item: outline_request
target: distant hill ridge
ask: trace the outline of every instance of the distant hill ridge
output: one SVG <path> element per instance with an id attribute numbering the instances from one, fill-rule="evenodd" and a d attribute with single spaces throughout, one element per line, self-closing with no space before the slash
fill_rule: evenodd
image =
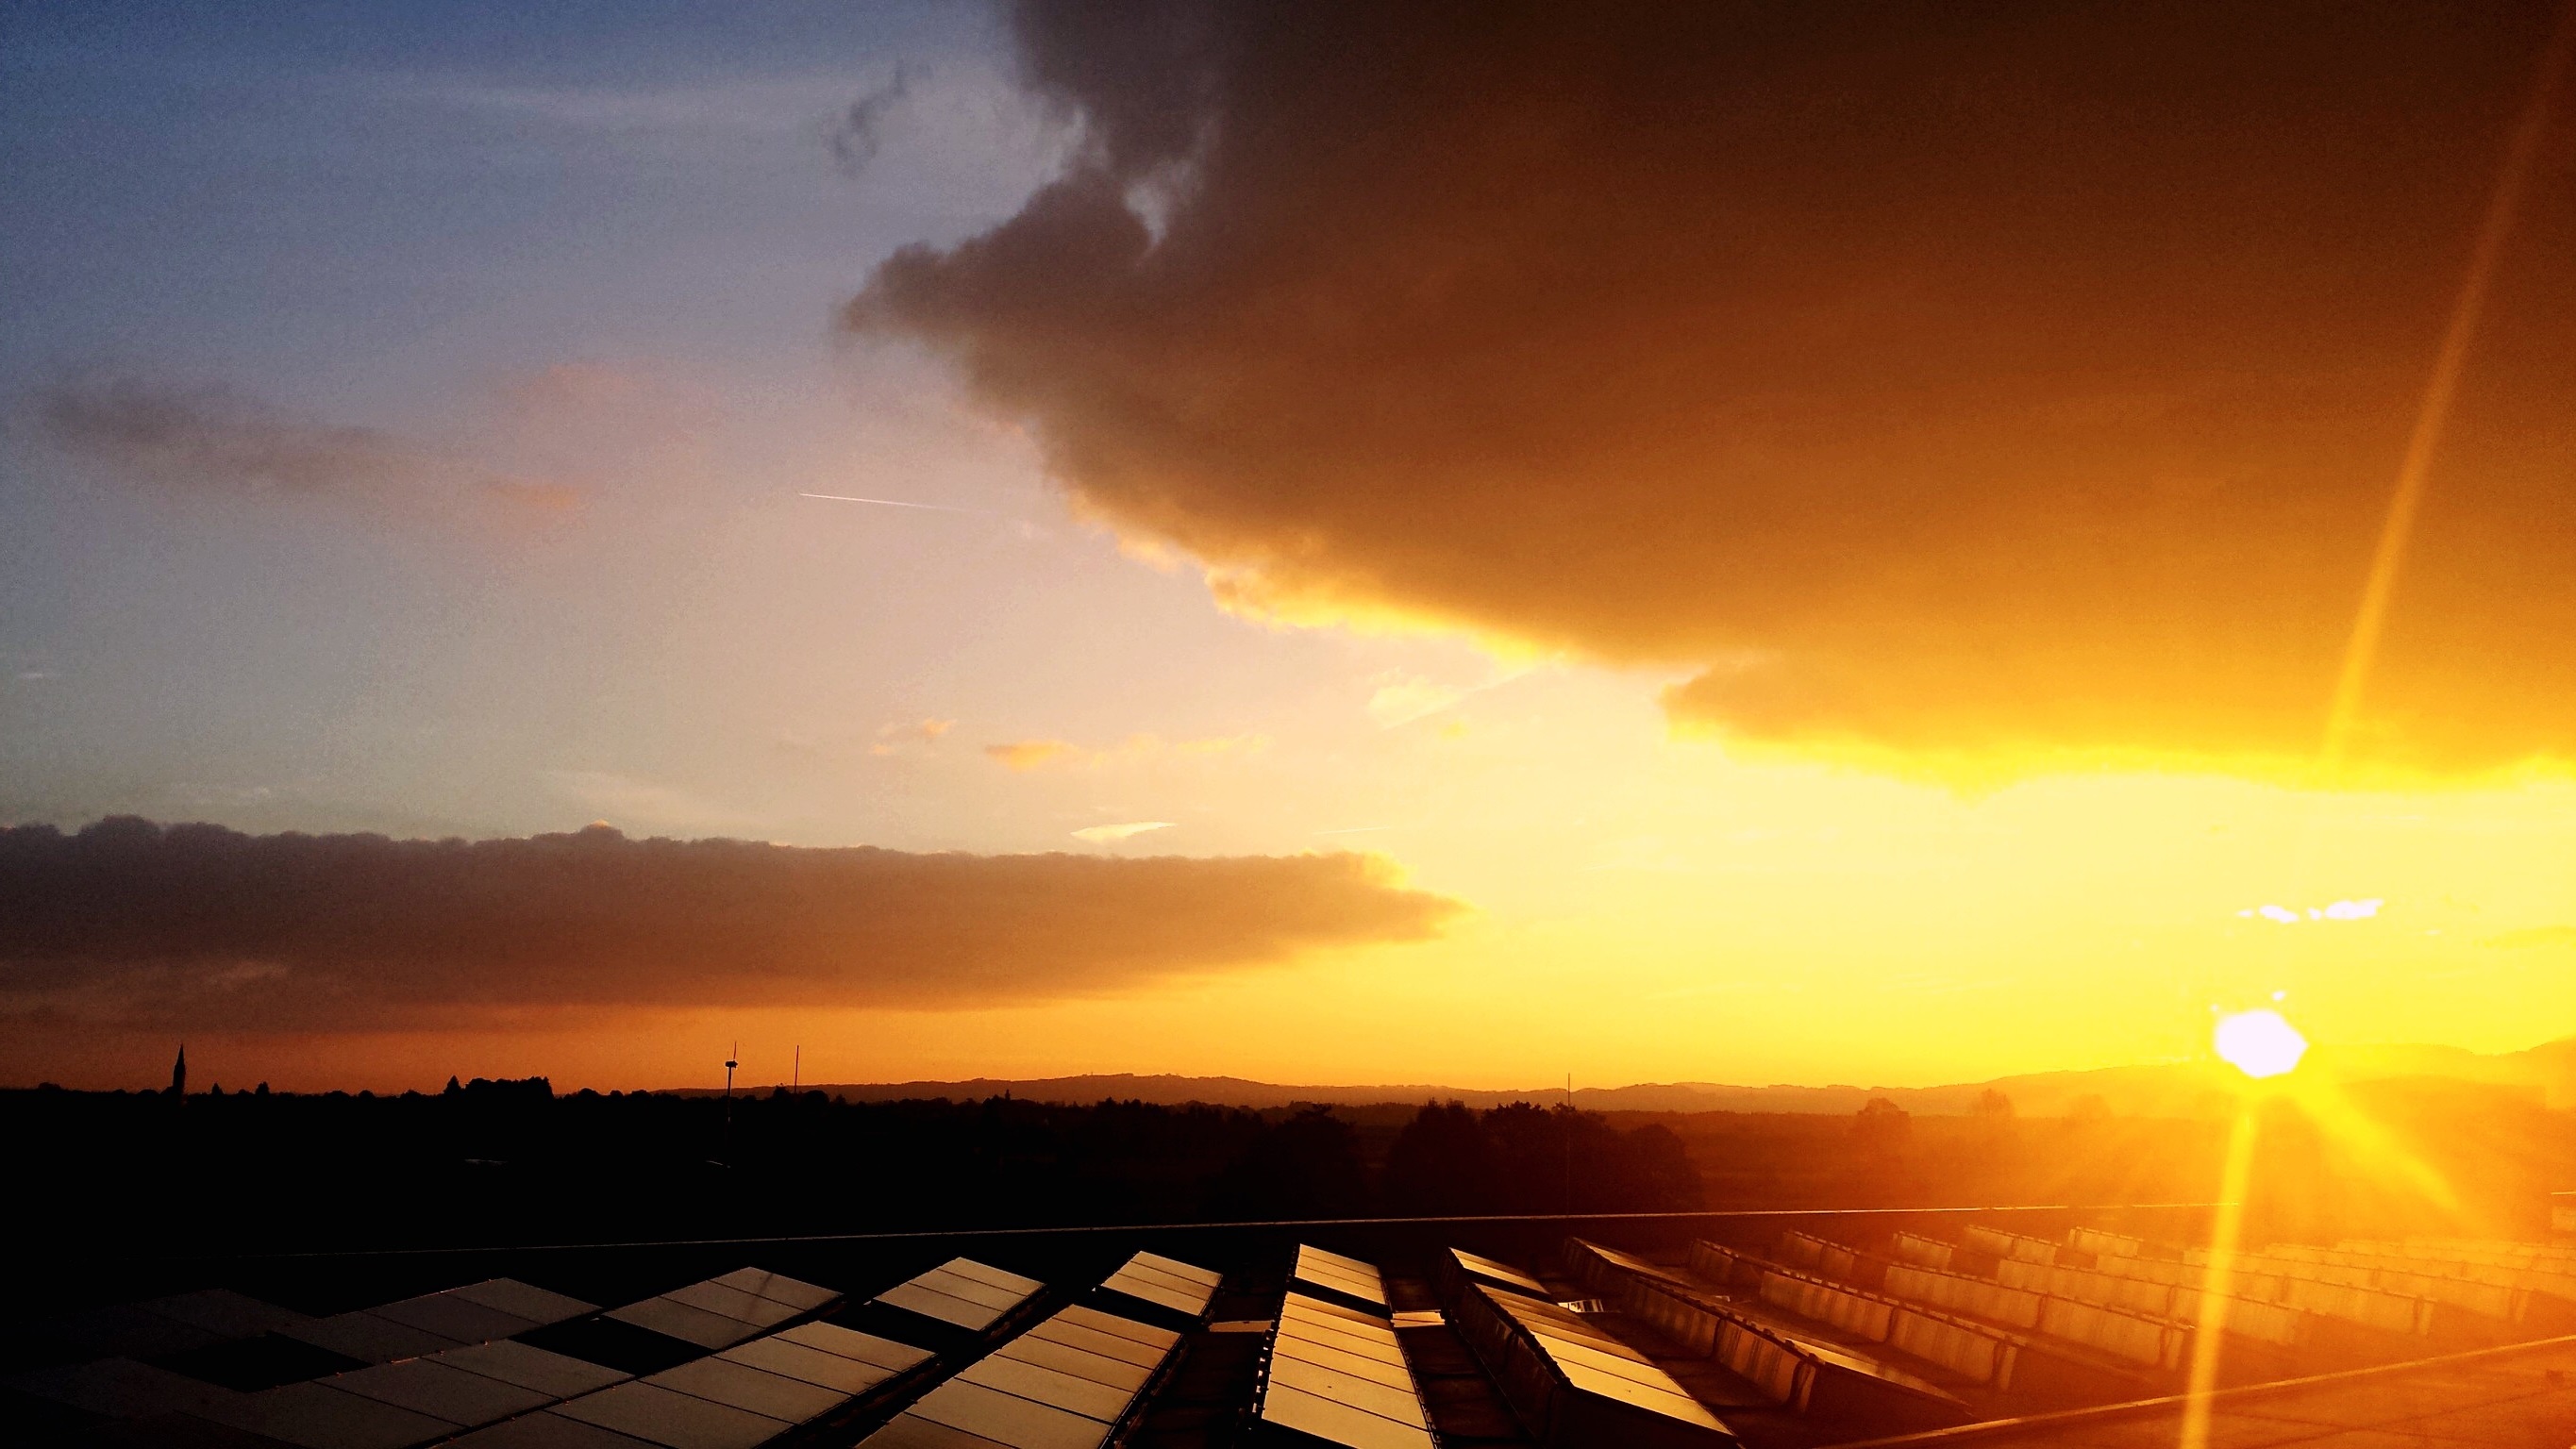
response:
<path id="1" fill-rule="evenodd" d="M 1576 1088 L 1575 1104 L 1594 1111 L 1850 1114 L 1872 1097 L 1884 1097 L 1911 1112 L 1927 1115 L 1964 1115 L 1985 1090 L 2002 1091 L 2023 1116 L 2062 1116 L 2085 1097 L 2098 1097 L 2116 1115 L 2136 1117 L 2200 1116 L 2211 1112 L 2210 1097 L 2227 1089 L 2233 1070 L 2217 1062 L 2184 1062 L 2008 1076 L 1985 1081 L 1916 1088 L 1781 1085 L 1750 1086 L 1695 1082 Z M 1109 1099 L 1176 1105 L 1195 1103 L 1261 1109 L 1308 1103 L 1363 1105 L 1455 1100 L 1480 1108 L 1520 1101 L 1561 1102 L 1563 1089 L 1478 1090 L 1436 1085 L 1283 1085 L 1238 1078 L 1121 1074 L 1044 1078 L 815 1085 L 808 1088 L 858 1101 L 940 1098 L 975 1100 L 1004 1095 L 1044 1102 L 1087 1104 Z M 2303 1069 L 2348 1082 L 2403 1078 L 2434 1078 L 2520 1089 L 2558 1109 L 2576 1107 L 2576 1036 L 2513 1053 L 2481 1054 L 2458 1048 L 2408 1045 L 2318 1048 Z M 713 1089 L 681 1088 L 693 1096 Z"/>

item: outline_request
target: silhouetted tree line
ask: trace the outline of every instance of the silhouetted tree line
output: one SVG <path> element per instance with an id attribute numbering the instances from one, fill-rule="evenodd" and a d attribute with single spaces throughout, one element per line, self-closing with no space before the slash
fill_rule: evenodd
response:
<path id="1" fill-rule="evenodd" d="M 1325 1108 L 1273 1111 L 1109 1101 L 1081 1107 L 1009 1099 L 848 1103 L 813 1092 L 721 1097 L 552 1091 L 548 1082 L 474 1080 L 431 1095 L 0 1091 L 0 1124 L 29 1180 L 46 1186 L 33 1200 L 46 1233 L 185 1251 L 860 1231 L 917 1228 L 1692 1208 L 1699 1183 L 1680 1138 L 1658 1125 L 1620 1131 L 1598 1115 L 1520 1105 L 1477 1113 L 1451 1103 L 1411 1113 Z"/>

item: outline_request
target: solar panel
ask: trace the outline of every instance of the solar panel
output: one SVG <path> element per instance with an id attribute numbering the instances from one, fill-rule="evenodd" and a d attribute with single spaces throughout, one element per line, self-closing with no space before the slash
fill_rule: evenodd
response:
<path id="1" fill-rule="evenodd" d="M 80 1364 L 44 1368 L 14 1375 L 0 1382 L 11 1389 L 103 1417 L 121 1419 L 206 1407 L 233 1396 L 233 1391 L 131 1359 L 113 1357 Z"/>
<path id="2" fill-rule="evenodd" d="M 472 1343 L 510 1337 L 540 1326 L 531 1320 L 471 1301 L 450 1292 L 439 1292 L 376 1307 L 366 1311 L 377 1317 L 439 1335 L 457 1343 Z"/>
<path id="3" fill-rule="evenodd" d="M 752 1340 L 716 1355 L 719 1359 L 743 1364 L 838 1391 L 845 1396 L 860 1394 L 895 1376 L 895 1370 L 769 1337 Z"/>
<path id="4" fill-rule="evenodd" d="M 841 1296 L 836 1291 L 756 1268 L 745 1267 L 709 1280 L 713 1283 L 751 1293 L 805 1310 L 818 1309 Z"/>
<path id="5" fill-rule="evenodd" d="M 1447 1252 L 1457 1266 L 1471 1276 L 1542 1298 L 1553 1297 L 1545 1285 L 1535 1277 L 1508 1264 L 1451 1247 Z"/>
<path id="6" fill-rule="evenodd" d="M 842 1392 L 738 1362 L 716 1357 L 698 1360 L 654 1375 L 643 1382 L 795 1424 L 807 1422 L 836 1408 L 851 1396 Z"/>
<path id="7" fill-rule="evenodd" d="M 308 1316 L 227 1289 L 211 1289 L 159 1298 L 134 1305 L 137 1309 L 193 1327 L 219 1338 L 249 1337 L 309 1321 Z"/>
<path id="8" fill-rule="evenodd" d="M 932 1391 L 898 1418 L 916 1418 L 966 1431 L 1018 1449 L 1100 1449 L 1109 1427 L 1097 1419 L 984 1386 L 953 1380 Z"/>
<path id="9" fill-rule="evenodd" d="M 1299 1245 L 1291 1278 L 1310 1287 L 1351 1298 L 1383 1313 L 1389 1306 L 1381 1274 L 1373 1265 L 1305 1245 Z"/>
<path id="10" fill-rule="evenodd" d="M 654 1297 L 610 1311 L 604 1317 L 712 1350 L 725 1348 L 758 1334 L 758 1326 L 661 1297 Z"/>
<path id="11" fill-rule="evenodd" d="M 422 1358 L 358 1370 L 321 1381 L 323 1387 L 359 1395 L 463 1425 L 478 1426 L 546 1405 L 556 1397 L 441 1363 L 435 1358 Z"/>
<path id="12" fill-rule="evenodd" d="M 509 1339 L 444 1351 L 430 1360 L 560 1399 L 594 1391 L 628 1377 L 613 1369 Z"/>
<path id="13" fill-rule="evenodd" d="M 568 1402 L 545 1412 L 576 1419 L 672 1449 L 750 1449 L 790 1427 L 790 1422 L 641 1382 L 629 1382 Z"/>
<path id="14" fill-rule="evenodd" d="M 957 1444 L 956 1434 L 1020 1449 L 1096 1449 L 1124 1421 L 1158 1369 L 1180 1342 L 1179 1334 L 1077 1305 L 1064 1309 L 939 1386 L 865 1442 L 873 1449 L 916 1449 Z"/>
<path id="15" fill-rule="evenodd" d="M 452 1435 L 464 1426 L 453 1421 L 309 1382 L 246 1394 L 193 1412 L 199 1417 L 308 1449 L 403 1449 Z"/>
<path id="16" fill-rule="evenodd" d="M 322 1318 L 278 1330 L 280 1336 L 334 1352 L 364 1363 L 384 1363 L 461 1346 L 459 1340 L 390 1320 L 362 1310 Z"/>
<path id="17" fill-rule="evenodd" d="M 941 1265 L 943 1269 L 1008 1291 L 1019 1297 L 1027 1297 L 1045 1286 L 1042 1282 L 973 1260 L 960 1257 Z"/>
<path id="18" fill-rule="evenodd" d="M 844 1358 L 901 1372 L 916 1367 L 933 1356 L 928 1350 L 836 1325 L 816 1322 L 779 1331 L 772 1339 L 812 1348 Z"/>
<path id="19" fill-rule="evenodd" d="M 671 1291 L 661 1296 L 672 1301 L 765 1328 L 798 1316 L 804 1311 L 792 1305 L 714 1282 L 701 1282 Z"/>
<path id="20" fill-rule="evenodd" d="M 1114 1423 L 1133 1399 L 1136 1390 L 1119 1388 L 1090 1377 L 1071 1374 L 1032 1361 L 1025 1356 L 996 1354 L 970 1366 L 954 1381 L 974 1384 L 1080 1414 L 1107 1423 Z"/>
<path id="21" fill-rule="evenodd" d="M 1040 1282 L 959 1257 L 925 1272 L 878 1295 L 874 1301 L 979 1332 L 992 1326 L 1043 1288 Z"/>
<path id="22" fill-rule="evenodd" d="M 1262 1421 L 1356 1449 L 1431 1449 L 1433 1441 L 1415 1383 L 1394 1331 L 1386 1322 L 1342 1305 L 1292 1290 L 1283 1300 L 1255 1413 Z M 1358 1276 L 1329 1262 L 1313 1265 L 1348 1282 Z M 1306 1279 L 1306 1250 L 1300 1250 L 1299 1278 Z"/>
<path id="23" fill-rule="evenodd" d="M 1220 1275 L 1150 1253 L 1138 1252 L 1105 1281 L 1102 1287 L 1195 1318 L 1204 1316 L 1220 1282 Z"/>
<path id="24" fill-rule="evenodd" d="M 508 1278 L 495 1278 L 449 1290 L 456 1297 L 542 1325 L 557 1323 L 597 1311 L 597 1305 Z"/>
<path id="25" fill-rule="evenodd" d="M 1713 1446 L 1735 1442 L 1724 1423 L 1651 1359 L 1578 1315 L 1556 1304 L 1479 1284 L 1468 1284 L 1459 1297 L 1466 1339 L 1511 1397 L 1533 1391 L 1521 1376 L 1532 1354 L 1559 1383 L 1602 1408 L 1587 1408 L 1580 1398 L 1544 1411 L 1549 1419 L 1592 1424 L 1580 1432 L 1620 1434 L 1619 1423 L 1625 1423 L 1627 1437 L 1636 1437 L 1641 1420 L 1617 1420 L 1618 1413 L 1650 1415 L 1660 1434 L 1696 1435 Z M 1526 1414 L 1537 1406 L 1519 1399 Z"/>
<path id="26" fill-rule="evenodd" d="M 521 1416 L 473 1432 L 452 1441 L 443 1449 L 654 1449 L 645 1441 L 549 1411 Z"/>

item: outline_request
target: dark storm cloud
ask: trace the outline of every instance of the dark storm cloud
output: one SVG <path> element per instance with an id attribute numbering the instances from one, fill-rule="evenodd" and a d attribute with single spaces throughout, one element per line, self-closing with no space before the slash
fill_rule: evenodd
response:
<path id="1" fill-rule="evenodd" d="M 1380 860 L 1351 854 L 1207 859 L 913 854 L 875 849 L 805 849 L 729 840 L 631 840 L 605 828 L 523 839 L 399 841 L 377 836 L 246 835 L 210 825 L 161 826 L 122 817 L 67 835 L 45 826 L 0 829 L 0 1014 L 139 1028 L 280 1031 L 480 1026 L 525 1009 L 564 1006 L 967 1006 L 1115 993 L 1178 975 L 1277 962 L 1315 948 L 1428 938 L 1461 909 L 1454 901 L 1402 887 Z"/>
<path id="2" fill-rule="evenodd" d="M 1087 127 L 1077 162 L 1004 224 L 947 250 L 913 247 L 884 262 L 844 314 L 854 331 L 920 340 L 954 359 L 983 405 L 1028 424 L 1081 507 L 1127 534 L 1194 554 L 1230 603 L 1300 619 L 1400 616 L 1618 660 L 1694 667 L 1667 707 L 1742 744 L 1985 770 L 2108 758 L 2280 771 L 2315 750 L 2392 478 L 2555 5 L 1816 3 L 1698 5 L 1030 4 L 1017 18 L 1027 82 Z M 2457 775 L 2576 751 L 2576 144 L 2562 108 L 2542 145 L 2399 592 L 2353 754 L 2363 767 Z"/>

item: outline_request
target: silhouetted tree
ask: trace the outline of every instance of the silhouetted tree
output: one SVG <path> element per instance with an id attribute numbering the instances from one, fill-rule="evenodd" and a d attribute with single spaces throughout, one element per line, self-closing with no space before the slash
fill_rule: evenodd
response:
<path id="1" fill-rule="evenodd" d="M 1219 1175 L 1210 1196 L 1211 1207 L 1220 1218 L 1246 1219 L 1343 1217 L 1363 1214 L 1368 1204 L 1367 1188 L 1358 1153 L 1356 1131 L 1325 1106 L 1308 1106 L 1264 1132 Z"/>
<path id="2" fill-rule="evenodd" d="M 1491 1213 L 1498 1197 L 1495 1154 L 1485 1129 L 1473 1111 L 1454 1101 L 1444 1104 L 1426 1104 L 1400 1132 L 1390 1150 L 1382 1174 L 1382 1193 L 1388 1212 L 1426 1216 Z"/>

